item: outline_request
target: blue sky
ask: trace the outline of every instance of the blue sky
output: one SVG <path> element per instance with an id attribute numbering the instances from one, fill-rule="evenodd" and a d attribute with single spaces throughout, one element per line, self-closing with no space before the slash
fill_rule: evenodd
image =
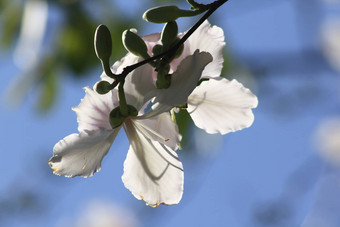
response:
<path id="1" fill-rule="evenodd" d="M 329 168 L 323 159 L 319 157 L 313 141 L 315 131 L 322 120 L 330 116 L 339 115 L 339 88 L 340 78 L 337 72 L 330 68 L 325 60 L 314 63 L 302 53 L 306 49 L 321 50 L 319 35 L 312 30 L 321 25 L 306 23 L 305 27 L 310 28 L 301 34 L 301 22 L 303 27 L 303 16 L 293 1 L 274 1 L 263 0 L 255 2 L 250 0 L 234 1 L 227 3 L 216 12 L 215 24 L 224 29 L 228 48 L 240 67 L 232 77 L 242 77 L 236 73 L 255 74 L 251 89 L 258 95 L 259 105 L 254 111 L 256 121 L 250 128 L 223 136 L 215 136 L 207 135 L 203 137 L 207 144 L 212 143 L 208 152 L 194 145 L 178 152 L 185 168 L 185 191 L 181 203 L 175 206 L 161 206 L 156 209 L 146 207 L 143 202 L 136 200 L 124 186 L 120 178 L 123 172 L 123 164 L 128 147 L 128 142 L 123 132 L 119 134 L 109 153 L 103 162 L 101 171 L 89 179 L 77 178 L 69 179 L 53 175 L 47 164 L 54 144 L 67 135 L 77 132 L 76 114 L 70 108 L 77 105 L 84 94 L 82 87 L 91 86 L 99 79 L 100 68 L 90 73 L 92 75 L 81 81 L 65 77 L 62 82 L 62 92 L 54 108 L 47 114 L 39 114 L 34 109 L 36 93 L 33 89 L 21 106 L 15 109 L 8 108 L 2 101 L 0 116 L 1 121 L 0 166 L 0 199 L 8 197 L 14 205 L 16 199 L 23 191 L 32 193 L 37 199 L 37 212 L 15 210 L 5 218 L 0 219 L 8 226 L 58 226 L 77 220 L 88 203 L 94 200 L 104 201 L 131 211 L 140 226 L 189 226 L 300 226 L 313 211 L 322 217 L 323 213 L 314 211 L 327 195 L 337 202 L 340 198 L 339 185 L 333 182 L 338 180 L 338 170 Z M 0 57 L 0 65 L 2 76 L 0 87 L 2 98 L 11 81 L 18 73 L 18 68 L 14 65 L 10 54 L 2 53 Z M 337 16 L 340 7 L 338 3 L 331 7 L 316 0 L 310 0 L 309 5 L 322 4 L 322 18 L 321 23 L 328 15 Z M 262 221 L 265 216 L 275 211 L 286 220 L 271 225 Z M 340 219 L 331 213 L 340 212 L 340 204 L 323 216 L 332 220 L 330 226 L 338 226 Z M 145 9 L 135 7 L 134 12 L 142 15 Z M 184 19 L 181 28 L 187 29 Z M 149 26 L 146 31 L 154 31 Z M 201 134 L 193 129 L 193 133 Z"/>

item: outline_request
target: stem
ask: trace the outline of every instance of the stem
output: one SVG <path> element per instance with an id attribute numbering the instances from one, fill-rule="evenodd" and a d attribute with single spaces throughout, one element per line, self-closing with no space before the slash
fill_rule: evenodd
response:
<path id="1" fill-rule="evenodd" d="M 198 9 L 202 8 L 207 5 L 200 4 L 196 2 L 193 0 L 187 0 L 187 1 L 193 8 Z"/>
<path id="2" fill-rule="evenodd" d="M 120 82 L 118 88 L 119 104 L 120 111 L 123 116 L 128 116 L 129 114 L 127 105 L 125 95 L 123 86 L 125 81 L 124 80 Z"/>
<path id="3" fill-rule="evenodd" d="M 102 61 L 101 59 L 102 67 L 103 68 L 106 75 L 115 80 L 118 80 L 119 78 L 118 76 L 112 73 L 109 61 Z"/>
<path id="4" fill-rule="evenodd" d="M 170 49 L 160 54 L 144 60 L 137 63 L 136 64 L 125 67 L 123 71 L 120 75 L 117 76 L 121 77 L 120 76 L 125 78 L 129 73 L 137 68 L 154 60 L 166 56 L 170 59 L 176 52 L 192 34 L 195 30 L 196 31 L 199 26 L 216 10 L 226 2 L 229 0 L 218 0 L 208 5 L 210 6 L 209 7 L 207 13 L 202 16 L 199 21 L 197 21 L 193 27 L 191 27 L 189 31 L 183 36 L 179 42 Z"/>

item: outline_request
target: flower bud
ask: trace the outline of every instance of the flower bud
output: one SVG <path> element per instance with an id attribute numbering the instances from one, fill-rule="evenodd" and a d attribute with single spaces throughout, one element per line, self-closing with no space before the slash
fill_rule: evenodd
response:
<path id="1" fill-rule="evenodd" d="M 176 39 L 178 34 L 178 27 L 176 22 L 175 21 L 171 21 L 167 23 L 166 23 L 164 27 L 163 28 L 161 35 L 161 42 L 162 42 L 165 49 L 168 49 L 169 46 L 173 44 L 173 43 Z"/>
<path id="2" fill-rule="evenodd" d="M 105 94 L 112 90 L 113 86 L 112 88 L 112 84 L 108 83 L 110 82 L 104 81 L 100 81 L 95 84 L 95 89 L 97 93 L 101 94 Z"/>
<path id="3" fill-rule="evenodd" d="M 183 52 L 184 48 L 184 47 L 183 43 L 177 50 L 173 58 L 174 59 L 180 57 Z M 175 40 L 173 45 L 177 45 L 175 44 L 180 41 L 180 38 L 176 37 L 176 42 Z"/>
<path id="4" fill-rule="evenodd" d="M 166 89 L 170 87 L 171 83 L 171 74 L 162 75 L 160 78 L 158 73 L 158 77 L 156 81 L 156 88 L 159 89 Z"/>
<path id="5" fill-rule="evenodd" d="M 121 125 L 128 116 L 136 116 L 138 115 L 138 111 L 137 110 L 134 106 L 130 105 L 127 105 L 128 113 L 128 115 L 126 116 L 123 115 L 121 111 L 120 106 L 117 107 L 113 109 L 110 113 L 109 121 L 111 126 L 113 129 Z"/>
<path id="6" fill-rule="evenodd" d="M 152 50 L 153 57 L 154 56 L 161 54 L 163 51 L 163 46 L 158 44 L 154 46 Z"/>
<path id="7" fill-rule="evenodd" d="M 137 110 L 134 106 L 130 105 L 127 105 L 128 109 L 129 116 L 137 116 L 138 115 L 138 111 Z"/>
<path id="8" fill-rule="evenodd" d="M 112 41 L 110 32 L 108 28 L 104 25 L 99 25 L 96 30 L 95 34 L 94 41 L 95 50 L 97 57 L 103 61 L 109 61 L 112 51 Z"/>
<path id="9" fill-rule="evenodd" d="M 176 6 L 161 6 L 159 7 L 152 8 L 146 11 L 143 15 L 143 19 L 149 22 L 156 23 L 166 23 L 172 21 L 174 21 L 180 17 L 185 17 L 198 15 L 196 11 L 184 10 L 180 9 Z"/>
<path id="10" fill-rule="evenodd" d="M 126 49 L 127 50 L 133 54 L 137 56 L 143 57 L 145 59 L 149 58 L 149 56 L 147 53 L 147 47 L 143 39 L 135 33 L 129 30 L 125 30 L 122 35 L 122 38 L 123 44 Z"/>
<path id="11" fill-rule="evenodd" d="M 119 106 L 117 107 L 110 112 L 109 120 L 110 124 L 113 129 L 121 125 L 124 121 L 126 117 L 121 114 L 120 108 Z"/>
<path id="12" fill-rule="evenodd" d="M 170 87 L 171 83 L 171 76 L 172 75 L 168 74 L 170 70 L 170 65 L 168 64 L 161 67 L 157 68 L 157 73 L 156 88 L 161 89 L 166 89 Z"/>

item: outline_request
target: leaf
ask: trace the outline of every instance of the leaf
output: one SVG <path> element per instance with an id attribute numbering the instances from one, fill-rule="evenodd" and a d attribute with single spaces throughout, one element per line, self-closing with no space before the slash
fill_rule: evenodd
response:
<path id="1" fill-rule="evenodd" d="M 10 46 L 14 44 L 19 33 L 21 20 L 22 20 L 23 10 L 23 4 L 16 4 L 19 2 L 15 1 L 3 1 L 6 3 L 1 4 L 0 13 L 1 30 L 0 43 L 1 47 L 5 48 L 9 48 Z"/>

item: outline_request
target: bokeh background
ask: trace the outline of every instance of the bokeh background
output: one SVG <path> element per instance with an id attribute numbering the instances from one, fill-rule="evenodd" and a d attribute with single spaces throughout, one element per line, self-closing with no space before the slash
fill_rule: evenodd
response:
<path id="1" fill-rule="evenodd" d="M 91 86 L 98 80 L 102 71 L 93 49 L 93 35 L 97 25 L 106 24 L 111 30 L 114 46 L 112 62 L 121 58 L 125 53 L 120 38 L 123 30 L 134 27 L 143 35 L 160 31 L 162 26 L 148 23 L 140 19 L 145 10 L 157 5 L 172 4 L 188 7 L 185 1 L 135 0 L 124 1 L 112 0 L 0 0 L 0 7 L 0 94 L 1 98 L 0 119 L 0 226 L 179 226 L 241 226 L 275 226 L 332 227 L 340 226 L 340 33 L 340 0 L 231 0 L 215 12 L 209 21 L 223 28 L 226 38 L 224 76 L 228 78 L 236 78 L 248 87 L 258 96 L 259 106 L 254 110 L 255 122 L 250 128 L 223 136 L 206 134 L 193 126 L 187 115 L 181 113 L 182 131 L 186 138 L 178 154 L 183 163 L 185 171 L 185 189 L 182 201 L 176 206 L 161 206 L 155 209 L 145 206 L 144 202 L 136 200 L 122 183 L 123 164 L 128 148 L 128 142 L 124 133 L 120 133 L 102 164 L 102 170 L 90 178 L 66 178 L 53 175 L 47 163 L 52 154 L 53 145 L 67 135 L 77 132 L 76 114 L 70 108 L 76 106 L 84 96 L 83 86 Z M 181 18 L 178 25 L 181 31 L 187 30 L 197 18 Z"/>

